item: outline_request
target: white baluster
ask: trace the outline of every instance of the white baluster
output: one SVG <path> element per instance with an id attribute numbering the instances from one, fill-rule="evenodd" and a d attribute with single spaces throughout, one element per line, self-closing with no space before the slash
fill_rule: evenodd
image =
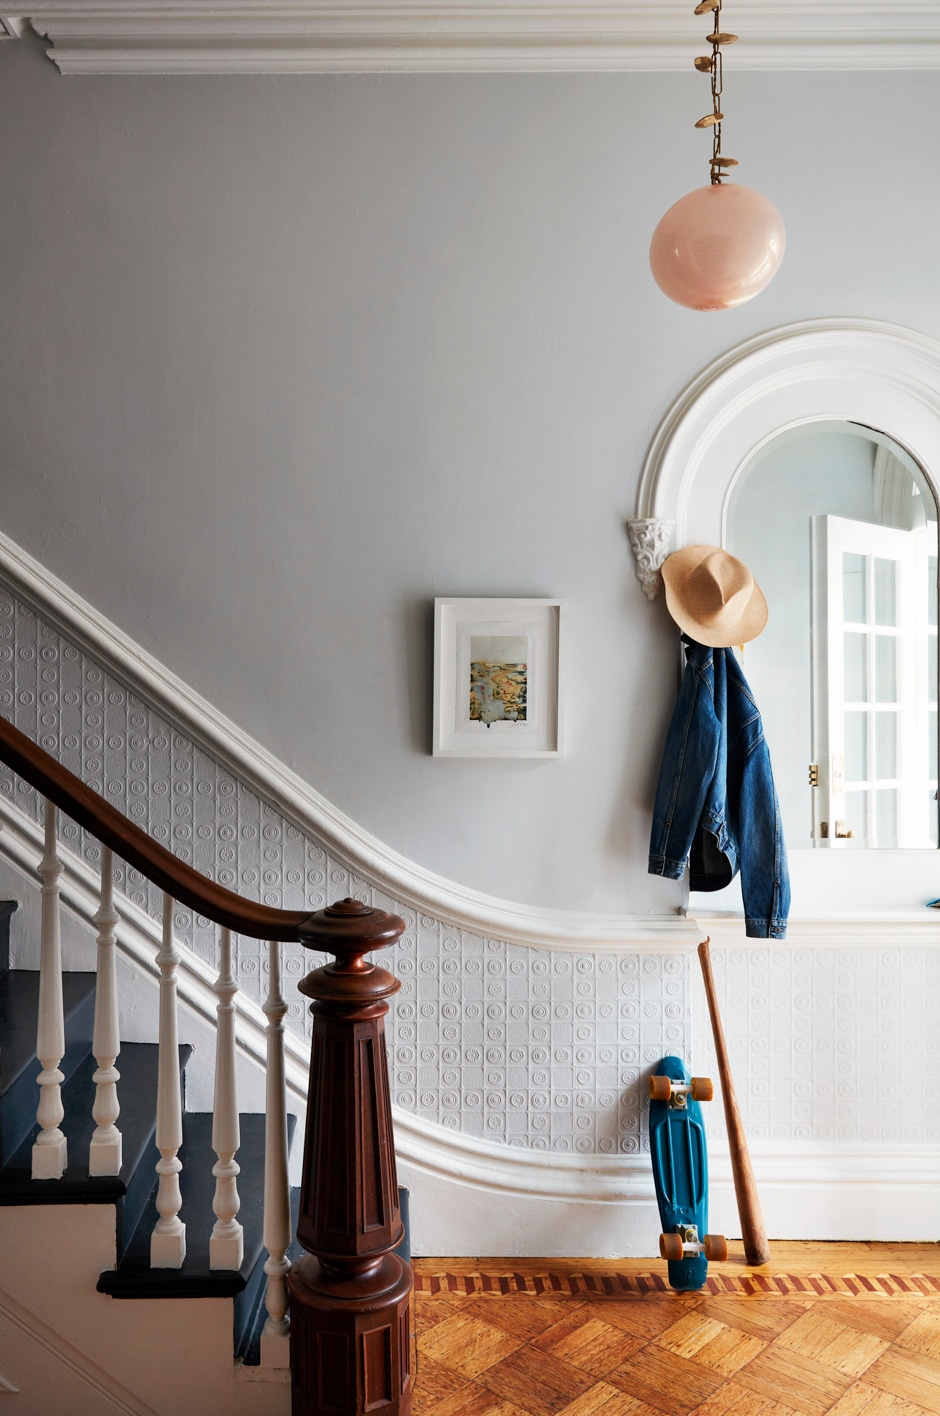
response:
<path id="1" fill-rule="evenodd" d="M 269 1256 L 264 1265 L 267 1281 L 265 1303 L 268 1315 L 261 1337 L 261 1365 L 269 1367 L 289 1367 L 289 1337 L 288 1298 L 286 1276 L 291 1266 L 286 1254 L 291 1238 L 284 1044 L 284 1017 L 288 1008 L 280 992 L 280 960 L 278 943 L 270 942 L 269 947 L 270 970 L 268 996 L 262 1008 L 268 1019 L 267 1030 L 264 1202 L 263 1241 Z"/>
<path id="2" fill-rule="evenodd" d="M 115 1065 L 120 1049 L 118 1010 L 115 930 L 121 919 L 113 903 L 113 861 L 111 848 L 102 847 L 100 905 L 95 917 L 98 933 L 97 971 L 93 1050 L 97 1065 L 93 1078 L 96 1088 L 93 1116 L 97 1124 L 90 1143 L 89 1172 L 90 1176 L 113 1176 L 119 1174 L 122 1166 L 122 1135 L 116 1124 L 120 1111 L 116 1088 L 121 1075 Z"/>
<path id="3" fill-rule="evenodd" d="M 61 960 L 59 880 L 62 872 L 62 864 L 57 854 L 56 829 L 57 809 L 50 801 L 45 802 L 45 852 L 38 868 L 42 879 L 41 924 L 41 951 L 36 1053 L 42 1067 L 37 1079 L 40 1095 L 37 1111 L 37 1121 L 41 1129 L 32 1150 L 32 1179 L 60 1179 L 67 1166 L 67 1141 L 59 1126 L 64 1116 L 60 1087 L 65 1078 L 58 1066 L 65 1052 L 65 1039 Z"/>
<path id="4" fill-rule="evenodd" d="M 173 940 L 173 899 L 165 893 L 163 905 L 163 943 L 156 960 L 160 969 L 159 1042 L 156 1141 L 161 1157 L 155 1168 L 159 1177 L 156 1206 L 160 1216 L 152 1232 L 150 1259 L 152 1268 L 181 1268 L 186 1253 L 185 1224 L 178 1218 L 182 1202 L 178 1177 L 182 1167 L 177 1153 L 182 1143 L 182 1115 L 178 1039 L 176 976 L 179 959 Z"/>
<path id="5" fill-rule="evenodd" d="M 234 998 L 239 988 L 232 972 L 231 931 L 223 927 L 221 931 L 220 971 L 215 987 L 218 998 L 215 1079 L 213 1113 L 212 1146 L 218 1158 L 212 1172 L 216 1180 L 213 1210 L 217 1218 L 210 1239 L 210 1269 L 239 1270 L 244 1254 L 243 1228 L 236 1218 L 241 1205 L 236 1180 L 241 1169 L 234 1158 L 240 1144 L 240 1134 L 236 1086 L 236 1058 L 234 1020 Z"/>

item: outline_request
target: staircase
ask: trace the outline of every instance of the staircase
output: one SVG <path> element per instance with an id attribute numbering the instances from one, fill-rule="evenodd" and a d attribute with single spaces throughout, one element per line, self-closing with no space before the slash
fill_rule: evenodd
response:
<path id="1" fill-rule="evenodd" d="M 233 1356 L 247 1366 L 258 1366 L 261 1332 L 266 1318 L 263 1231 L 264 1165 L 264 1115 L 240 1115 L 239 1221 L 244 1229 L 244 1259 L 238 1270 L 214 1270 L 209 1268 L 209 1240 L 213 1223 L 214 1155 L 211 1144 L 212 1116 L 185 1111 L 185 1072 L 193 1047 L 183 1044 L 177 1049 L 184 1100 L 181 1189 L 186 1231 L 186 1256 L 180 1269 L 155 1269 L 150 1267 L 150 1237 L 158 1218 L 154 1099 L 157 1093 L 158 1045 L 126 1042 L 119 1053 L 123 1163 L 118 1176 L 88 1176 L 89 1147 L 95 1124 L 92 1114 L 95 1092 L 92 1046 L 96 975 L 64 972 L 62 979 L 66 1048 L 61 1062 L 64 1117 L 61 1125 L 68 1144 L 69 1165 L 59 1180 L 34 1181 L 31 1175 L 32 1147 L 36 1131 L 36 1078 L 41 1066 L 35 1052 L 39 972 L 9 969 L 10 922 L 17 902 L 0 902 L 0 1206 L 93 1205 L 114 1206 L 117 1266 L 99 1274 L 96 1290 L 117 1299 L 223 1298 L 233 1300 Z M 297 1188 L 292 1191 L 292 1232 L 296 1230 Z M 287 1254 L 292 1261 L 301 1254 L 295 1242 Z M 290 1115 L 287 1127 L 292 1138 L 297 1118 Z"/>
<path id="2" fill-rule="evenodd" d="M 407 1215 L 395 1173 L 383 1019 L 398 982 L 366 956 L 401 936 L 404 921 L 349 898 L 312 915 L 265 907 L 218 886 L 165 849 L 0 717 L 0 757 L 45 796 L 39 970 L 11 969 L 10 928 L 17 902 L 0 902 L 0 1395 L 19 1393 L 18 1412 L 41 1416 L 287 1416 L 293 1390 L 294 1409 L 320 1413 L 360 1412 L 362 1392 L 375 1416 L 407 1416 L 412 1384 Z M 159 989 L 158 1042 L 120 1042 L 113 851 L 163 889 L 162 944 L 155 956 Z M 194 1049 L 179 1039 L 176 974 L 181 962 L 172 927 L 177 900 L 219 925 L 219 972 L 216 982 L 213 1113 L 186 1111 L 186 1070 Z M 279 945 L 292 939 L 336 961 L 307 975 L 299 989 L 315 1002 L 303 1193 L 288 1187 L 288 1156 L 296 1118 L 288 1115 Z M 102 848 L 96 973 L 62 971 L 58 810 L 97 836 Z M 236 995 L 232 935 L 267 941 L 265 1113 L 239 1116 L 236 1097 Z M 295 1322 L 289 1344 L 288 1302 Z"/>

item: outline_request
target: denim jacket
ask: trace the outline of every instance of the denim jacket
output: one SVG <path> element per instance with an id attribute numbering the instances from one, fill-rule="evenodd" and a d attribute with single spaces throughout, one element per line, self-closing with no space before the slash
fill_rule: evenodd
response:
<path id="1" fill-rule="evenodd" d="M 778 802 L 760 716 L 732 649 L 702 647 L 685 636 L 686 666 L 677 703 L 667 735 L 655 801 L 648 872 L 680 880 L 688 861 L 692 891 L 715 891 L 727 886 L 739 869 L 748 937 L 784 939 L 790 900 L 789 877 Z"/>

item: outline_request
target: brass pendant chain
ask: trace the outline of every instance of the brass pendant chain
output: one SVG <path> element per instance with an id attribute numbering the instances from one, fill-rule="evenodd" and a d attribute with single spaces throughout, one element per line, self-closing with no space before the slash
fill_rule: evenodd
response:
<path id="1" fill-rule="evenodd" d="M 710 176 L 712 185 L 720 185 L 725 169 L 738 165 L 735 159 L 721 156 L 721 125 L 724 116 L 720 109 L 723 81 L 723 62 L 721 46 L 735 42 L 738 36 L 718 29 L 722 0 L 702 0 L 696 5 L 694 13 L 699 16 L 713 11 L 713 31 L 706 37 L 713 47 L 711 55 L 697 57 L 693 63 L 697 71 L 710 74 L 713 111 L 696 122 L 696 128 L 713 128 L 713 145 L 710 163 Z"/>

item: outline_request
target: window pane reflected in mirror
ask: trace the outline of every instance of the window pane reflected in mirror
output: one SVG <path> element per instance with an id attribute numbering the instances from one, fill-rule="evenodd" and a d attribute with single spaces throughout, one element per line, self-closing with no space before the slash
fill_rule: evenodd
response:
<path id="1" fill-rule="evenodd" d="M 868 714 L 863 711 L 850 711 L 845 714 L 845 777 L 848 782 L 865 782 L 868 777 Z"/>
<path id="2" fill-rule="evenodd" d="M 863 624 L 867 622 L 866 557 L 856 553 L 846 553 L 843 557 L 843 617 L 846 622 Z"/>
<path id="3" fill-rule="evenodd" d="M 847 632 L 844 637 L 844 697 L 847 702 L 863 703 L 868 701 L 867 672 L 867 637 L 864 633 Z"/>
<path id="4" fill-rule="evenodd" d="M 897 565 L 895 561 L 879 557 L 873 557 L 874 599 L 874 624 L 881 626 L 897 627 L 897 616 Z"/>
<path id="5" fill-rule="evenodd" d="M 898 674 L 897 655 L 898 643 L 896 638 L 877 634 L 874 638 L 874 657 L 875 701 L 879 703 L 895 703 L 898 699 Z"/>
<path id="6" fill-rule="evenodd" d="M 898 738 L 897 727 L 898 717 L 896 713 L 888 712 L 874 714 L 875 720 L 875 778 L 881 780 L 898 778 Z"/>

